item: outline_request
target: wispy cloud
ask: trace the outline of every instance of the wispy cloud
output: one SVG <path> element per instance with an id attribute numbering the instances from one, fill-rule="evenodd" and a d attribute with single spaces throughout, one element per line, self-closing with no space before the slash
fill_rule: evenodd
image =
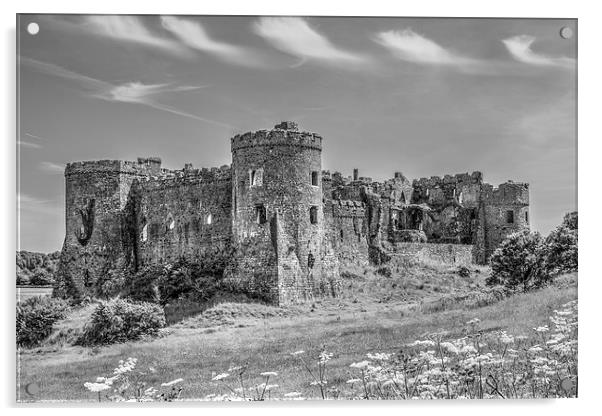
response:
<path id="1" fill-rule="evenodd" d="M 40 165 L 40 169 L 48 173 L 55 174 L 60 174 L 64 173 L 65 168 L 65 164 L 59 164 L 52 162 L 47 161 L 43 161 Z"/>
<path id="2" fill-rule="evenodd" d="M 164 28 L 172 33 L 177 37 L 186 45 L 191 48 L 213 55 L 228 62 L 244 66 L 262 66 L 261 62 L 257 59 L 256 55 L 239 46 L 216 40 L 210 37 L 206 30 L 200 22 L 187 20 L 171 16 L 162 16 L 161 21 Z"/>
<path id="3" fill-rule="evenodd" d="M 157 97 L 169 93 L 182 92 L 196 90 L 207 86 L 177 86 L 170 84 L 145 84 L 138 82 L 131 82 L 117 85 L 80 74 L 57 65 L 39 61 L 32 58 L 20 57 L 20 63 L 47 74 L 66 79 L 75 81 L 83 88 L 89 92 L 89 96 L 107 101 L 139 104 L 162 111 L 230 129 L 236 129 L 231 125 L 183 111 L 175 107 L 162 104 L 156 100 Z"/>
<path id="4" fill-rule="evenodd" d="M 394 31 L 394 30 L 377 33 L 374 40 L 386 48 L 396 57 L 402 60 L 419 64 L 429 65 L 452 66 L 467 70 L 484 69 L 483 61 L 466 57 L 456 53 L 441 46 L 432 40 L 413 31 L 409 28 L 402 31 Z"/>
<path id="5" fill-rule="evenodd" d="M 574 68 L 576 62 L 574 59 L 566 57 L 554 57 L 548 56 L 534 52 L 531 48 L 531 45 L 535 42 L 536 38 L 532 36 L 524 35 L 520 35 L 505 39 L 502 41 L 513 58 L 520 62 L 532 65 L 545 66 L 553 66 L 567 68 Z"/>
<path id="6" fill-rule="evenodd" d="M 20 140 L 17 141 L 18 146 L 24 147 L 27 148 L 37 149 L 42 148 L 42 145 L 40 144 L 20 139 Z"/>
<path id="7" fill-rule="evenodd" d="M 352 69 L 370 62 L 365 56 L 343 50 L 332 44 L 330 40 L 310 26 L 306 20 L 296 17 L 262 17 L 253 24 L 253 30 L 273 46 L 281 51 L 300 58 L 300 62 L 296 66 L 303 64 L 306 60 L 311 60 Z"/>
<path id="8" fill-rule="evenodd" d="M 39 143 L 37 142 L 46 140 L 41 137 L 28 133 L 24 133 L 24 136 L 26 136 L 29 138 L 35 139 L 35 141 L 25 140 L 21 137 L 17 142 L 18 146 L 24 147 L 27 148 L 38 149 L 44 147 Z"/>
<path id="9" fill-rule="evenodd" d="M 157 48 L 170 53 L 182 56 L 190 56 L 190 51 L 177 42 L 170 39 L 164 38 L 150 32 L 137 16 L 115 15 L 97 15 L 95 16 L 87 16 L 83 27 L 91 32 L 107 37 L 119 40 L 141 44 L 153 48 Z"/>

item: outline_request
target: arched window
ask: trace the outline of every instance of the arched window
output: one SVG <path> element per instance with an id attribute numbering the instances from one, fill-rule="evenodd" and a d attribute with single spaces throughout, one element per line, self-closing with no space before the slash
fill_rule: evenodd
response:
<path id="1" fill-rule="evenodd" d="M 205 219 L 205 224 L 209 225 L 212 224 L 212 214 L 210 213 L 208 214 L 206 214 Z"/>
<path id="2" fill-rule="evenodd" d="M 316 171 L 312 171 L 311 174 L 311 185 L 314 186 L 318 186 L 318 172 Z"/>
<path id="3" fill-rule="evenodd" d="M 142 229 L 141 237 L 141 241 L 144 242 L 146 242 L 148 238 L 148 224 L 145 224 Z"/>
<path id="4" fill-rule="evenodd" d="M 318 213 L 317 208 L 316 206 L 312 206 L 309 211 L 310 217 L 310 223 L 313 224 L 317 224 L 318 222 Z"/>
<path id="5" fill-rule="evenodd" d="M 458 199 L 458 203 L 462 204 L 463 202 L 463 193 L 462 190 L 459 194 Z"/>

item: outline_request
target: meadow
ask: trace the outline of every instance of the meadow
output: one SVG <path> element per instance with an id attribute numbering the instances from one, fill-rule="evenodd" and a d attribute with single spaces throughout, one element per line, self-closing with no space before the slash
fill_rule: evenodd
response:
<path id="1" fill-rule="evenodd" d="M 165 397 L 177 390 L 177 398 L 185 400 L 209 399 L 228 400 L 244 399 L 341 398 L 405 398 L 416 397 L 428 398 L 483 397 L 542 397 L 558 395 L 550 377 L 538 375 L 538 368 L 547 368 L 531 348 L 552 339 L 539 339 L 554 328 L 548 319 L 564 307 L 576 311 L 577 288 L 577 273 L 562 276 L 552 285 L 532 292 L 503 296 L 487 291 L 483 282 L 488 273 L 487 268 L 472 267 L 468 276 L 449 266 L 434 264 L 392 264 L 388 273 L 371 267 L 344 272 L 343 293 L 339 298 L 317 299 L 311 303 L 284 308 L 248 303 L 222 303 L 163 329 L 158 338 L 100 347 L 72 346 L 71 342 L 81 329 L 93 306 L 72 311 L 67 319 L 59 323 L 50 338 L 38 348 L 20 350 L 18 365 L 18 401 L 58 400 L 77 401 L 107 400 L 109 390 L 101 393 L 85 387 L 85 383 L 95 383 L 99 377 L 111 377 L 117 368 L 129 368 L 128 388 L 135 384 L 140 398 L 146 389 L 154 395 L 162 391 Z M 491 360 L 508 358 L 508 345 L 504 346 L 504 334 L 518 344 L 516 348 L 540 366 L 529 367 L 533 377 L 543 377 L 540 390 L 514 392 L 502 373 L 495 381 L 471 378 L 475 384 L 466 387 L 449 373 L 453 364 L 460 363 L 459 352 L 469 344 L 491 349 L 478 351 L 476 366 L 483 367 L 479 357 L 491 354 Z M 397 374 L 404 356 L 427 364 L 418 373 Z M 569 369 L 562 377 L 571 379 L 566 395 L 576 395 L 575 363 L 556 363 Z M 432 387 L 412 389 L 396 384 L 401 379 Z M 33 382 L 40 388 L 33 394 L 27 390 Z"/>

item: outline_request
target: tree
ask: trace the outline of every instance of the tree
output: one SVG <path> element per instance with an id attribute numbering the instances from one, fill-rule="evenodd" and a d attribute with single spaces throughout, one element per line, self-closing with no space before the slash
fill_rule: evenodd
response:
<path id="1" fill-rule="evenodd" d="M 30 280 L 30 284 L 33 285 L 46 286 L 53 285 L 55 282 L 53 275 L 48 271 L 44 269 L 39 269 L 33 276 Z"/>
<path id="2" fill-rule="evenodd" d="M 565 215 L 562 224 L 550 233 L 545 242 L 546 248 L 546 266 L 550 273 L 555 273 L 577 271 L 578 267 L 578 223 L 577 212 L 572 212 Z"/>
<path id="3" fill-rule="evenodd" d="M 487 282 L 488 285 L 493 285 L 500 284 L 512 289 L 519 287 L 525 292 L 534 287 L 540 286 L 550 279 L 545 266 L 545 245 L 542 237 L 538 232 L 532 233 L 526 229 L 509 235 L 494 252 L 491 258 L 492 275 Z"/>

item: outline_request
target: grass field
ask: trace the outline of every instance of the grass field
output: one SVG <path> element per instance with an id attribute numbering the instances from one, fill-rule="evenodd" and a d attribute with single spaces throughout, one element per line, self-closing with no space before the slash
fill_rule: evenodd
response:
<path id="1" fill-rule="evenodd" d="M 329 386 L 343 386 L 353 375 L 349 365 L 353 362 L 364 359 L 367 353 L 394 352 L 403 345 L 433 332 L 446 331 L 449 337 L 461 337 L 467 321 L 479 317 L 481 329 L 504 329 L 512 335 L 530 334 L 532 328 L 546 323 L 553 310 L 577 297 L 576 274 L 564 277 L 561 284 L 525 294 L 516 295 L 483 307 L 470 308 L 454 307 L 424 311 L 420 305 L 451 293 L 463 293 L 480 288 L 487 272 L 484 268 L 473 271 L 470 277 L 462 278 L 453 269 L 434 265 L 430 268 L 420 267 L 418 273 L 393 273 L 393 277 L 379 276 L 374 270 L 362 271 L 344 280 L 344 295 L 337 299 L 321 299 L 312 304 L 300 305 L 285 309 L 265 306 L 228 303 L 217 306 L 198 316 L 166 328 L 159 339 L 94 348 L 69 346 L 69 335 L 78 332 L 72 327 L 80 326 L 89 310 L 77 311 L 66 321 L 59 325 L 61 336 L 55 335 L 40 348 L 21 351 L 19 362 L 18 399 L 23 401 L 54 400 L 98 400 L 95 395 L 84 388 L 84 383 L 111 374 L 119 360 L 134 357 L 138 359 L 137 370 L 154 369 L 143 377 L 149 386 L 183 377 L 182 399 L 200 399 L 211 393 L 226 393 L 224 384 L 210 380 L 214 375 L 227 371 L 229 367 L 248 363 L 248 385 L 266 380 L 258 374 L 265 371 L 278 372 L 269 382 L 279 386 L 271 394 L 281 398 L 286 392 L 296 391 L 307 397 L 319 397 L 317 387 L 310 385 L 311 379 L 292 352 L 303 349 L 314 363 L 323 347 L 334 355 L 327 368 Z M 31 383 L 39 384 L 39 393 L 30 396 L 25 387 Z"/>

